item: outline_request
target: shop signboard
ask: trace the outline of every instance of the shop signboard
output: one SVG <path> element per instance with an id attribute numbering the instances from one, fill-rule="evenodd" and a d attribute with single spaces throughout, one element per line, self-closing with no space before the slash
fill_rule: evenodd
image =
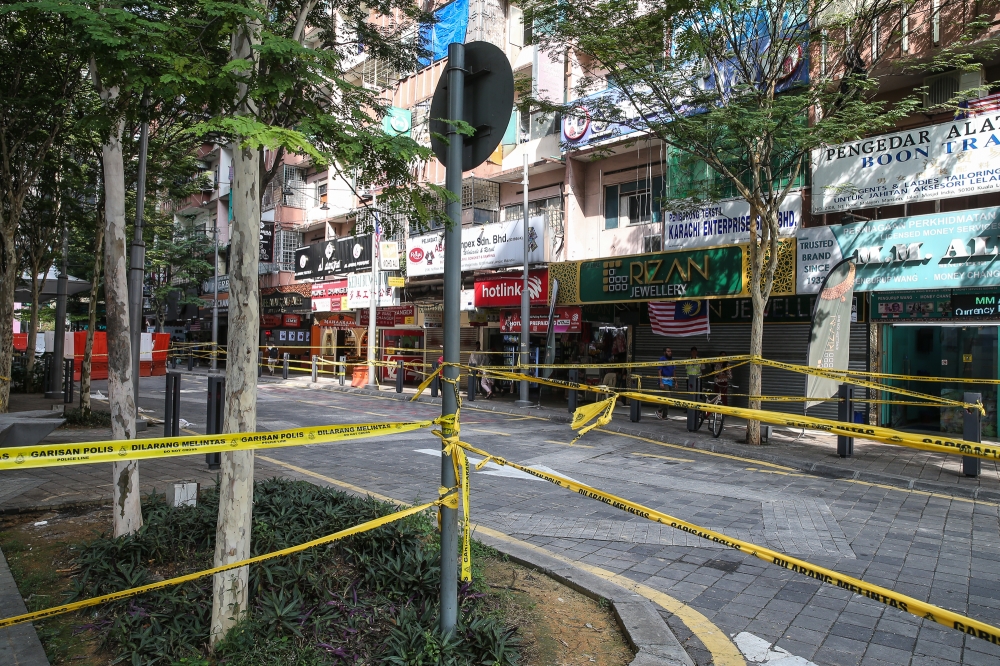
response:
<path id="1" fill-rule="evenodd" d="M 289 328 L 295 328 L 300 327 L 301 323 L 301 317 L 297 314 L 284 314 L 282 317 L 282 326 Z"/>
<path id="2" fill-rule="evenodd" d="M 581 333 L 582 313 L 582 308 L 578 306 L 558 306 L 554 307 L 553 327 L 555 333 Z M 530 315 L 530 333 L 548 333 L 549 312 L 548 308 L 532 308 Z M 521 329 L 521 314 L 519 310 L 502 310 L 501 315 L 501 331 L 505 333 L 519 333 Z"/>
<path id="3" fill-rule="evenodd" d="M 873 321 L 954 320 L 991 320 L 1000 319 L 1000 288 L 964 290 L 958 293 L 949 290 L 927 291 L 883 292 L 872 295 L 871 316 Z"/>
<path id="4" fill-rule="evenodd" d="M 643 131 L 642 117 L 633 104 L 628 102 L 625 95 L 613 87 L 572 102 L 575 112 L 563 117 L 561 141 L 564 148 L 579 148 L 610 143 L 618 137 Z M 794 45 L 788 49 L 786 57 L 780 65 L 782 74 L 775 88 L 778 93 L 809 80 L 808 43 Z M 765 55 L 772 45 L 772 30 L 767 20 L 756 22 L 751 12 L 735 19 L 743 24 L 743 31 L 747 37 L 747 44 L 758 48 L 761 59 L 769 58 L 771 54 Z M 704 89 L 708 91 L 722 90 L 728 94 L 733 84 L 742 80 L 738 71 L 745 65 L 733 61 L 719 63 L 717 70 L 710 71 L 704 81 Z M 605 108 L 610 105 L 616 107 L 623 123 L 611 123 L 592 118 L 590 109 Z M 693 115 L 702 112 L 703 108 L 689 106 L 678 98 L 673 104 L 672 113 Z M 778 36 L 784 42 L 793 38 L 802 27 L 787 26 L 788 34 Z M 691 62 L 692 68 L 700 67 L 701 63 Z M 596 102 L 599 98 L 610 98 Z"/>
<path id="5" fill-rule="evenodd" d="M 397 241 L 381 241 L 379 244 L 379 266 L 380 270 L 389 271 L 397 271 L 400 269 L 399 256 L 399 245 Z"/>
<path id="6" fill-rule="evenodd" d="M 259 261 L 262 263 L 272 263 L 274 260 L 274 221 L 262 221 L 260 223 L 259 254 Z"/>
<path id="7" fill-rule="evenodd" d="M 276 293 L 261 297 L 261 311 L 269 313 L 283 313 L 289 308 L 312 307 L 306 302 L 306 298 L 297 293 Z"/>
<path id="8" fill-rule="evenodd" d="M 849 224 L 801 229 L 797 235 L 797 293 L 817 293 L 825 277 L 834 266 L 844 258 L 853 256 L 857 265 L 857 291 L 895 291 L 1000 286 L 1000 206 L 962 211 L 866 221 Z"/>
<path id="9" fill-rule="evenodd" d="M 376 327 L 389 327 L 414 325 L 416 320 L 416 307 L 412 304 L 404 304 L 399 306 L 379 307 L 376 310 Z M 360 311 L 359 326 L 366 327 L 369 323 L 369 310 L 362 309 Z"/>
<path id="10" fill-rule="evenodd" d="M 579 303 L 622 302 L 720 297 L 740 295 L 743 291 L 743 246 L 730 246 L 675 252 L 655 253 L 579 262 L 578 267 Z"/>
<path id="11" fill-rule="evenodd" d="M 522 288 L 524 283 L 523 273 L 512 273 L 499 276 L 477 279 L 474 286 L 474 304 L 475 308 L 494 307 L 518 307 L 521 303 Z M 548 286 L 549 280 L 547 268 L 542 270 L 529 271 L 528 282 L 529 299 L 532 304 L 547 304 L 549 299 L 549 291 Z"/>
<path id="12" fill-rule="evenodd" d="M 981 194 L 1000 190 L 1000 167 L 995 162 L 995 154 L 1000 145 L 1000 113 L 993 112 L 954 122 L 948 122 L 816 149 L 812 153 L 812 212 L 817 213 L 841 211 Z"/>
<path id="13" fill-rule="evenodd" d="M 336 280 L 311 284 L 311 292 L 312 298 L 337 297 L 347 295 L 347 279 L 343 278 Z"/>
<path id="14" fill-rule="evenodd" d="M 219 285 L 218 290 L 220 293 L 225 292 L 229 292 L 230 286 L 230 282 L 229 275 L 220 275 L 218 278 Z M 214 286 L 215 278 L 213 277 L 202 283 L 202 294 L 214 294 L 215 291 Z"/>
<path id="15" fill-rule="evenodd" d="M 523 266 L 523 247 L 522 220 L 462 227 L 462 256 L 461 263 L 463 271 Z M 408 238 L 407 243 L 406 270 L 407 276 L 414 277 L 443 274 L 444 262 L 444 231 Z M 546 259 L 544 238 L 545 234 L 544 216 L 537 216 L 529 219 L 529 263 L 543 263 Z"/>
<path id="16" fill-rule="evenodd" d="M 372 284 L 372 276 L 370 272 L 353 274 L 348 276 L 347 309 L 357 309 L 370 307 Z M 388 286 L 386 274 L 379 272 L 379 287 L 376 302 L 376 307 L 399 305 L 398 289 Z"/>
<path id="17" fill-rule="evenodd" d="M 271 340 L 280 346 L 308 346 L 311 342 L 311 331 L 307 329 L 280 329 L 271 331 Z"/>
<path id="18" fill-rule="evenodd" d="M 810 323 L 816 295 L 797 295 L 795 296 L 772 296 L 764 307 L 764 323 Z M 753 305 L 751 298 L 733 298 L 709 300 L 710 318 L 713 325 L 724 324 L 751 323 L 753 316 Z M 858 310 L 864 306 L 864 299 L 855 296 L 853 300 L 852 315 L 852 322 L 864 321 L 864 313 Z M 642 323 L 648 323 L 648 318 L 643 317 Z"/>
<path id="19" fill-rule="evenodd" d="M 352 273 L 370 271 L 372 263 L 370 235 L 360 237 L 350 237 L 318 242 L 305 247 L 296 249 L 294 257 L 294 272 L 296 280 L 319 279 L 335 275 L 347 275 Z"/>
<path id="20" fill-rule="evenodd" d="M 742 199 L 732 199 L 705 205 L 689 210 L 663 213 L 666 226 L 664 233 L 664 248 L 668 250 L 713 246 L 745 244 L 750 240 L 751 223 L 749 203 Z M 778 216 L 779 236 L 792 237 L 801 226 L 802 198 L 800 190 L 788 194 L 781 204 Z"/>
<path id="21" fill-rule="evenodd" d="M 280 314 L 262 314 L 260 317 L 260 323 L 262 327 L 276 327 L 281 325 L 282 317 Z"/>
<path id="22" fill-rule="evenodd" d="M 317 326 L 328 328 L 353 328 L 357 326 L 356 319 L 354 313 L 340 312 L 336 312 L 325 316 L 316 322 Z"/>

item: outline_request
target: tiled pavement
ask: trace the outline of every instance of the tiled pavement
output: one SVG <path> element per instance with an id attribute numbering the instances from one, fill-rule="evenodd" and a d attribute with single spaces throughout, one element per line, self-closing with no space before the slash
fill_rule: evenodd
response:
<path id="1" fill-rule="evenodd" d="M 566 445 L 572 438 L 564 422 L 478 411 L 479 402 L 463 411 L 463 437 L 476 445 L 519 462 L 540 465 L 706 527 L 751 540 L 996 625 L 1000 623 L 1000 538 L 998 504 L 942 494 L 873 484 L 860 479 L 835 479 L 777 469 L 762 463 L 609 432 L 591 432 L 574 448 Z M 560 555 L 619 574 L 664 593 L 700 612 L 729 636 L 748 631 L 818 665 L 865 664 L 994 664 L 1000 662 L 998 647 L 837 588 L 826 586 L 743 554 L 696 541 L 543 482 L 486 471 L 473 473 L 472 513 L 474 520 Z M 333 446 L 318 445 L 267 451 L 258 458 L 258 476 L 275 472 L 303 476 L 281 465 L 288 464 L 321 475 L 406 501 L 427 499 L 436 494 L 440 462 L 418 449 L 435 449 L 440 442 L 426 431 L 393 438 Z M 429 417 L 439 413 L 436 404 L 395 402 L 379 397 L 319 391 L 267 382 L 261 389 L 260 427 Z M 693 630 L 664 609 L 665 618 L 699 665 L 710 663 L 712 656 Z M 160 472 L 154 463 L 141 463 L 141 475 L 149 481 L 156 473 L 196 478 L 205 463 L 191 459 L 192 464 Z M 204 380 L 188 379 L 195 392 L 183 396 L 197 432 Z M 0 502 L 0 509 L 58 480 L 54 478 Z M 946 476 L 948 470 L 929 453 L 919 465 Z M 671 425 L 668 440 L 687 434 Z M 15 475 L 20 479 L 40 478 L 26 470 Z"/>
<path id="2" fill-rule="evenodd" d="M 0 629 L 0 664 L 7 666 L 48 666 L 49 662 L 33 627 L 29 623 Z M 25 613 L 27 609 L 11 575 L 5 558 L 0 551 L 0 613 L 5 617 Z"/>

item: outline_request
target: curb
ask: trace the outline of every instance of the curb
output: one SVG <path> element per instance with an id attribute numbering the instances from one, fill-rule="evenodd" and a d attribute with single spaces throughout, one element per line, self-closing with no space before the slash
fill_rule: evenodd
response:
<path id="1" fill-rule="evenodd" d="M 525 546 L 477 533 L 476 539 L 502 553 L 514 562 L 535 570 L 595 600 L 606 600 L 611 604 L 616 619 L 635 655 L 629 666 L 694 666 L 693 662 L 653 604 L 638 594 L 544 553 Z"/>
<path id="2" fill-rule="evenodd" d="M 636 427 L 610 425 L 602 428 L 607 431 L 636 436 L 703 451 L 737 456 L 746 459 L 772 463 L 818 477 L 853 480 L 889 486 L 900 489 L 934 493 L 969 499 L 1000 503 L 1000 490 L 984 489 L 980 486 L 966 487 L 898 475 L 847 469 L 823 462 L 799 462 L 768 451 L 766 445 L 752 449 L 730 445 L 708 437 L 681 440 L 669 438 L 661 433 L 646 431 Z M 397 394 L 392 392 L 307 382 L 310 388 L 334 392 L 341 392 L 375 396 L 407 402 L 413 397 L 408 394 Z M 493 403 L 489 404 L 476 401 L 475 408 L 481 410 L 520 415 L 525 413 L 524 408 L 508 407 Z M 564 415 L 540 412 L 536 416 L 555 422 L 571 423 L 572 417 L 568 413 Z M 436 405 L 440 400 L 422 396 L 417 401 Z"/>

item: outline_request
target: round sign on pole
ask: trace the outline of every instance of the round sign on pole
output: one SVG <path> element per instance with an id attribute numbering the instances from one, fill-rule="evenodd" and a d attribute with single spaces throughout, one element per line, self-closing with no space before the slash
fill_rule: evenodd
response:
<path id="1" fill-rule="evenodd" d="M 483 163 L 499 145 L 509 123 L 514 96 L 514 85 L 512 69 L 504 52 L 493 44 L 479 41 L 465 44 L 466 73 L 464 87 L 463 120 L 475 130 L 472 136 L 464 136 L 462 170 L 467 171 Z M 431 147 L 440 162 L 447 167 L 447 143 L 436 135 L 446 138 L 449 128 L 447 115 L 448 103 L 448 76 L 442 76 L 435 91 L 430 110 Z"/>

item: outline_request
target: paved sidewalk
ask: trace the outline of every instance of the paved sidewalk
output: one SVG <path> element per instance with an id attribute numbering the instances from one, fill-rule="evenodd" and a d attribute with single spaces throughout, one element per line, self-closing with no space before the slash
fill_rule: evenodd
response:
<path id="1" fill-rule="evenodd" d="M 49 662 L 32 624 L 22 624 L 0 629 L 0 664 L 7 666 L 48 666 Z M 26 613 L 27 609 L 14 581 L 2 552 L 0 552 L 0 616 L 7 617 Z"/>
<path id="2" fill-rule="evenodd" d="M 637 424 L 629 421 L 629 406 L 616 407 L 614 417 L 607 430 L 678 444 L 701 450 L 723 453 L 786 466 L 792 469 L 826 477 L 852 479 L 910 489 L 976 499 L 1000 500 L 1000 463 L 983 460 L 981 477 L 973 478 L 963 476 L 961 456 L 934 453 L 855 438 L 853 457 L 844 459 L 836 455 L 837 439 L 835 435 L 776 427 L 767 445 L 755 446 L 744 444 L 745 420 L 727 418 L 724 431 L 718 439 L 712 437 L 703 425 L 701 432 L 688 432 L 682 410 L 670 409 L 670 419 L 663 421 L 656 419 L 653 405 L 643 405 L 641 419 Z M 551 404 L 525 409 L 516 407 L 510 399 L 467 401 L 463 390 L 463 406 L 511 414 L 527 413 L 561 422 L 571 422 L 569 410 Z M 379 390 L 341 387 L 337 381 L 321 379 L 314 385 L 308 377 L 296 377 L 286 380 L 264 377 L 261 382 L 364 394 L 375 393 L 381 396 L 409 400 L 416 391 L 408 386 L 402 396 L 396 393 L 394 387 L 384 386 Z M 419 400 L 439 403 L 440 399 L 431 398 L 428 390 Z"/>

